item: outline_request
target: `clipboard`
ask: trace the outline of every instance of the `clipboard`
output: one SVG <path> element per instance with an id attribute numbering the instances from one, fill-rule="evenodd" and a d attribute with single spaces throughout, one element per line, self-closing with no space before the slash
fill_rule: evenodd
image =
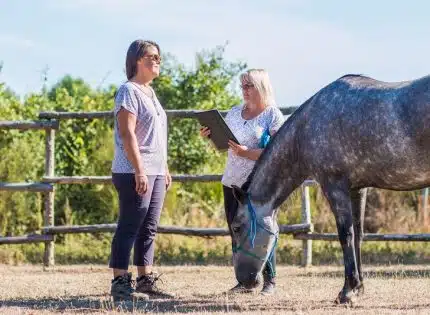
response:
<path id="1" fill-rule="evenodd" d="M 238 144 L 240 144 L 235 136 L 226 123 L 222 116 L 218 110 L 214 109 L 195 113 L 196 117 L 202 126 L 207 127 L 211 130 L 210 139 L 215 146 L 219 151 L 226 151 L 229 149 L 228 142 L 230 139 Z"/>

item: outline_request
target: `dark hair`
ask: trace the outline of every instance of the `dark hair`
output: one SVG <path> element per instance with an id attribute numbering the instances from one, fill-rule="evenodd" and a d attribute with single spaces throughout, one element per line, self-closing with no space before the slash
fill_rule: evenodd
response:
<path id="1" fill-rule="evenodd" d="M 126 61 L 126 74 L 128 81 L 136 75 L 137 67 L 137 61 L 141 59 L 145 54 L 148 48 L 149 47 L 153 46 L 157 48 L 159 55 L 161 52 L 158 44 L 152 41 L 146 40 L 140 40 L 140 39 L 132 42 L 129 47 L 127 52 Z"/>

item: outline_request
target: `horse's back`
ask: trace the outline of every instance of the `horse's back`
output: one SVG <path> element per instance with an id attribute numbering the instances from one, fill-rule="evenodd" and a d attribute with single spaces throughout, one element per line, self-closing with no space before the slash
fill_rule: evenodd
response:
<path id="1" fill-rule="evenodd" d="M 430 76 L 415 80 L 395 83 L 385 82 L 358 75 L 348 75 L 340 78 L 318 92 L 304 111 L 308 121 L 302 135 L 307 147 L 306 158 L 310 164 L 314 163 L 314 168 L 318 166 L 324 172 L 345 172 L 359 185 L 401 189 L 412 186 L 417 187 L 428 183 L 430 175 L 430 128 L 426 128 L 430 122 Z"/>

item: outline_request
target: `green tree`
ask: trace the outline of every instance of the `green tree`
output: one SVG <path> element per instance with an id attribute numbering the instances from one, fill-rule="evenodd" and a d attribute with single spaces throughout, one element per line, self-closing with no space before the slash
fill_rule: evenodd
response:
<path id="1" fill-rule="evenodd" d="M 200 52 L 196 56 L 196 64 L 194 68 L 188 69 L 174 60 L 171 56 L 167 56 L 167 62 L 163 66 L 161 75 L 154 83 L 154 87 L 161 102 L 168 109 L 213 109 L 226 110 L 239 103 L 240 99 L 234 87 L 239 74 L 246 66 L 243 62 L 228 62 L 224 56 L 226 46 L 219 46 L 212 50 Z M 199 136 L 199 123 L 194 119 L 171 119 L 169 125 L 169 168 L 173 174 L 221 173 L 224 168 L 225 160 L 225 154 L 220 154 Z M 218 183 L 187 183 L 189 184 L 174 185 L 166 200 L 167 206 L 163 219 L 169 219 L 169 223 L 199 225 L 219 225 L 224 223 L 222 207 L 222 186 Z M 189 215 L 193 211 L 201 211 L 205 214 L 201 217 L 209 218 L 206 222 L 196 222 L 197 214 Z"/>
<path id="2" fill-rule="evenodd" d="M 43 131 L 38 131 L 0 130 L 0 182 L 17 182 L 36 181 L 43 174 L 44 164 L 43 151 L 44 135 Z M 0 234 L 11 235 L 37 230 L 40 226 L 42 221 L 42 215 L 41 198 L 40 194 L 24 192 L 13 192 L 0 191 Z M 4 84 L 0 84 L 0 120 L 32 120 L 40 108 L 45 105 L 38 97 L 30 97 L 22 104 L 17 95 Z"/>
<path id="3" fill-rule="evenodd" d="M 163 67 L 161 76 L 153 84 L 163 105 L 168 109 L 211 109 L 216 108 L 220 110 L 230 109 L 234 105 L 239 104 L 240 99 L 234 89 L 234 81 L 246 66 L 244 63 L 226 61 L 224 56 L 225 46 L 220 46 L 213 50 L 198 53 L 195 69 L 185 69 L 183 65 L 177 64 L 172 59 Z M 169 125 L 169 163 L 172 170 L 178 173 L 193 173 L 201 171 L 203 166 L 210 161 L 219 160 L 219 156 L 212 150 L 208 150 L 206 145 L 198 134 L 199 124 L 193 119 L 183 119 L 179 120 L 172 120 Z"/>

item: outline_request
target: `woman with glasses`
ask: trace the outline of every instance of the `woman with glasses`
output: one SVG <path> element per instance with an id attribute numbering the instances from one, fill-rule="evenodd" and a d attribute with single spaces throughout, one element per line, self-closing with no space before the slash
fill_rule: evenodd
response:
<path id="1" fill-rule="evenodd" d="M 268 141 L 276 132 L 280 128 L 284 121 L 282 113 L 275 105 L 273 92 L 267 71 L 260 69 L 251 69 L 241 75 L 240 80 L 244 104 L 233 107 L 228 113 L 225 119 L 227 124 L 241 145 L 237 144 L 230 140 L 229 146 L 227 162 L 222 179 L 225 211 L 230 234 L 232 235 L 231 226 L 232 221 L 238 209 L 238 203 L 233 194 L 232 185 L 240 187 L 244 184 L 252 170 L 256 161 L 259 157 Z M 274 254 L 272 256 L 271 262 L 266 264 L 263 272 L 264 280 L 263 288 L 261 293 L 267 295 L 275 293 L 275 278 L 276 274 L 275 265 L 276 259 Z M 240 283 L 230 290 L 232 292 L 244 293 L 253 291 L 245 289 Z M 206 137 L 210 137 L 210 131 L 207 127 L 203 127 L 200 131 L 201 136 Z M 232 237 L 232 246 L 235 246 L 234 242 Z"/>
<path id="2" fill-rule="evenodd" d="M 126 59 L 126 73 L 128 81 L 120 86 L 115 97 L 114 118 L 114 144 L 115 150 L 112 166 L 112 181 L 118 193 L 119 201 L 119 217 L 116 231 L 112 241 L 110 261 L 109 265 L 113 270 L 113 279 L 111 285 L 111 294 L 115 300 L 128 300 L 137 297 L 147 298 L 151 295 L 164 296 L 169 296 L 157 288 L 155 284 L 159 277 L 152 270 L 154 255 L 154 242 L 166 191 L 172 182 L 167 165 L 167 119 L 166 114 L 150 84 L 159 75 L 161 58 L 159 45 L 152 41 L 136 40 L 128 48 Z M 130 252 L 134 246 L 134 263 L 137 267 L 138 275 L 135 289 L 132 283 L 132 274 L 128 272 Z"/>

